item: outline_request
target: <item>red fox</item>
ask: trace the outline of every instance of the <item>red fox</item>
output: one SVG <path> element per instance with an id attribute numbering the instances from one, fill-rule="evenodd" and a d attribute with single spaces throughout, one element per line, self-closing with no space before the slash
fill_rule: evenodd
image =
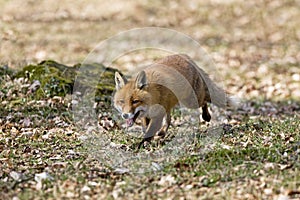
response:
<path id="1" fill-rule="evenodd" d="M 138 148 L 146 141 L 150 141 L 156 134 L 164 136 L 168 130 L 171 120 L 170 112 L 173 107 L 179 103 L 189 108 L 202 108 L 202 118 L 209 123 L 211 116 L 209 112 L 207 103 L 212 103 L 219 107 L 225 108 L 226 106 L 235 107 L 236 103 L 233 98 L 227 97 L 226 92 L 216 85 L 203 70 L 196 65 L 191 58 L 183 54 L 177 54 L 162 58 L 139 73 L 135 77 L 128 81 L 117 72 L 115 74 L 116 91 L 113 99 L 115 108 L 120 112 L 122 117 L 126 120 L 128 127 L 132 126 L 135 122 L 137 118 L 141 118 L 145 133 L 144 138 Z"/>

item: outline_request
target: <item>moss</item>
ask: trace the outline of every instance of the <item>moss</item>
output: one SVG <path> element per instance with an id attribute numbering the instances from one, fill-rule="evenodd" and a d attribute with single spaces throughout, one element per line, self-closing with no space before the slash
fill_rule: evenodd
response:
<path id="1" fill-rule="evenodd" d="M 76 76 L 81 76 L 81 81 L 79 87 L 83 90 L 92 86 L 95 86 L 96 89 L 95 98 L 96 101 L 110 101 L 111 97 L 115 87 L 114 78 L 115 69 L 108 68 L 101 64 L 77 64 L 72 67 L 64 65 L 51 60 L 47 60 L 35 65 L 33 64 L 24 67 L 22 70 L 15 74 L 14 78 L 27 77 L 30 81 L 39 80 L 41 84 L 39 89 L 36 92 L 36 96 L 38 99 L 47 97 L 60 96 L 64 96 L 69 93 L 72 93 L 73 89 L 74 83 Z M 96 77 L 95 80 L 91 80 L 91 77 Z"/>
<path id="2" fill-rule="evenodd" d="M 13 73 L 13 72 L 10 68 L 9 69 L 7 65 L 2 65 L 4 66 L 0 66 L 0 76 L 8 75 L 12 75 Z"/>
<path id="3" fill-rule="evenodd" d="M 72 91 L 74 80 L 76 73 L 76 67 L 69 67 L 65 65 L 58 63 L 54 61 L 48 60 L 35 65 L 32 64 L 25 67 L 14 76 L 16 78 L 25 77 L 29 79 L 30 81 L 39 80 L 41 84 L 40 88 L 36 92 L 36 97 L 39 98 L 58 96 L 63 96 L 68 93 L 71 93 Z"/>
<path id="4" fill-rule="evenodd" d="M 115 75 L 116 70 L 111 68 L 106 68 L 101 75 L 96 87 L 97 88 L 96 93 L 96 99 L 98 96 L 98 98 L 100 97 L 99 101 L 107 101 L 108 97 L 109 99 L 115 88 L 114 73 Z M 97 102 L 97 99 L 96 100 Z"/>

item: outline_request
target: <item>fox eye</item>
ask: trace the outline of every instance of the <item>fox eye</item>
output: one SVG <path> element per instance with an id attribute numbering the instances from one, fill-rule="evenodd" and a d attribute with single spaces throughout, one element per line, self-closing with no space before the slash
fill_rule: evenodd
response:
<path id="1" fill-rule="evenodd" d="M 124 100 L 119 100 L 120 105 L 121 104 L 124 104 Z"/>
<path id="2" fill-rule="evenodd" d="M 132 104 L 136 104 L 140 102 L 140 100 L 134 100 L 133 99 Z"/>

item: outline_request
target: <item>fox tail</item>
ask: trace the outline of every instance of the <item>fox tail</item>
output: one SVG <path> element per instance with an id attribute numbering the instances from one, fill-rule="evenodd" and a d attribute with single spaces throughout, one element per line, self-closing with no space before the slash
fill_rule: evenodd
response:
<path id="1" fill-rule="evenodd" d="M 207 99 L 210 99 L 210 102 L 219 107 L 224 108 L 229 107 L 235 109 L 239 106 L 240 101 L 238 98 L 231 96 L 230 96 L 220 87 L 215 83 L 213 81 L 205 71 L 196 65 L 196 63 L 190 59 L 189 60 L 190 63 L 195 66 L 199 73 L 206 86 L 207 95 L 209 98 Z"/>

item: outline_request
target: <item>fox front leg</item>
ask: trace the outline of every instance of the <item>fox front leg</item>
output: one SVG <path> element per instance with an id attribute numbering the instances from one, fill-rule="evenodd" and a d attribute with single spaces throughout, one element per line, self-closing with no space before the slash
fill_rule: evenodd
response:
<path id="1" fill-rule="evenodd" d="M 143 139 L 140 143 L 138 147 L 139 150 L 141 147 L 144 143 L 146 141 L 150 142 L 155 135 L 162 127 L 162 122 L 165 115 L 165 110 L 162 106 L 157 104 L 157 105 L 151 107 L 149 111 L 149 116 L 148 121 L 149 123 L 146 130 L 145 135 Z M 147 117 L 145 120 L 146 120 L 147 123 Z"/>
<path id="2" fill-rule="evenodd" d="M 171 116 L 169 111 L 164 118 L 163 120 L 163 124 L 161 129 L 159 130 L 158 135 L 158 136 L 163 137 L 165 136 L 170 125 L 171 121 Z"/>
<path id="3" fill-rule="evenodd" d="M 150 122 L 150 118 L 145 117 L 143 118 L 142 119 L 142 129 L 144 133 L 145 133 Z"/>
<path id="4" fill-rule="evenodd" d="M 143 139 L 139 144 L 138 149 L 140 149 L 143 144 L 147 141 L 150 142 L 157 132 L 161 129 L 162 125 L 163 116 L 157 116 L 156 118 L 152 119 L 150 119 L 150 121 L 146 131 L 145 135 Z"/>

